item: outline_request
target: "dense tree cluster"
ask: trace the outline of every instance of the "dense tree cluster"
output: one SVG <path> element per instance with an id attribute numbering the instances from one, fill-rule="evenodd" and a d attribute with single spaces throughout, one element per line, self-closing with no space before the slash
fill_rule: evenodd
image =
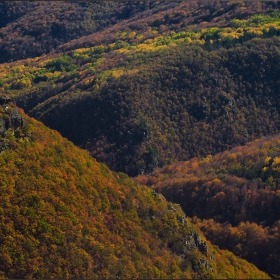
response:
<path id="1" fill-rule="evenodd" d="M 206 235 L 213 243 L 229 250 L 253 263 L 268 273 L 278 275 L 280 273 L 278 261 L 280 256 L 279 252 L 280 190 L 279 168 L 280 136 L 264 137 L 241 147 L 236 147 L 229 151 L 202 159 L 195 158 L 188 161 L 170 165 L 155 171 L 148 176 L 143 175 L 139 176 L 138 180 L 151 186 L 172 201 L 180 204 L 187 215 L 192 217 Z M 196 216 L 202 220 L 197 220 Z"/>
<path id="2" fill-rule="evenodd" d="M 267 275 L 252 265 L 228 252 L 221 251 L 204 240 L 203 235 L 188 221 L 182 222 L 183 212 L 178 205 L 174 205 L 145 187 L 135 184 L 124 174 L 112 173 L 105 165 L 97 163 L 88 153 L 76 147 L 57 133 L 45 127 L 40 123 L 25 116 L 26 130 L 29 136 L 16 143 L 13 149 L 7 149 L 0 154 L 0 187 L 1 191 L 0 202 L 0 278 L 102 278 L 185 278 L 225 278 L 267 278 Z M 193 240 L 192 247 L 186 245 L 186 240 Z"/>
<path id="3" fill-rule="evenodd" d="M 162 33 L 167 30 L 179 30 L 187 26 L 198 25 L 202 28 L 214 26 L 227 26 L 230 20 L 246 18 L 256 13 L 266 13 L 273 9 L 279 9 L 279 3 L 271 1 L 254 3 L 248 2 L 226 2 L 221 1 L 209 2 L 152 2 L 127 2 L 123 3 L 107 2 L 58 2 L 54 1 L 42 2 L 38 1 L 24 2 L 11 2 L 5 1 L 0 3 L 0 62 L 6 62 L 46 54 L 59 47 L 63 50 L 92 46 L 102 42 L 108 43 L 115 39 L 115 33 L 121 30 L 129 30 L 143 33 L 149 29 L 158 30 Z M 103 30 L 110 25 L 109 30 Z"/>
<path id="4" fill-rule="evenodd" d="M 18 105 L 23 108 L 30 114 L 61 133 L 76 144 L 87 149 L 100 161 L 104 162 L 112 169 L 134 175 L 151 172 L 155 168 L 180 160 L 216 153 L 237 145 L 243 144 L 252 139 L 279 131 L 279 87 L 277 78 L 279 74 L 279 51 L 280 17 L 277 4 L 268 2 L 260 5 L 252 3 L 215 3 L 207 5 L 175 2 L 158 4 L 154 3 L 130 4 L 119 7 L 118 12 L 122 11 L 124 19 L 131 16 L 130 20 L 118 23 L 88 37 L 80 38 L 62 46 L 58 52 L 31 59 L 1 65 L 0 85 L 5 92 L 14 97 Z M 104 5 L 108 8 L 104 12 L 114 11 L 114 4 L 99 3 L 96 7 L 78 2 L 79 9 L 92 9 Z M 54 5 L 65 16 L 64 9 L 73 7 L 66 4 L 50 2 L 43 10 Z M 170 22 L 176 15 L 178 9 L 187 13 L 178 14 L 178 23 Z M 192 26 L 182 24 L 183 18 L 188 19 Z M 164 22 L 155 23 L 157 17 L 165 18 Z M 36 17 L 39 5 L 32 6 Z M 202 17 L 208 18 L 207 25 L 203 24 Z M 6 6 L 17 7 L 15 3 L 10 4 Z M 218 21 L 214 27 L 209 23 Z"/>
<path id="5" fill-rule="evenodd" d="M 238 226 L 234 227 L 229 223 L 218 223 L 211 219 L 209 220 L 199 220 L 196 216 L 191 221 L 199 226 L 209 240 L 223 249 L 228 249 L 236 255 L 241 257 L 256 265 L 259 268 L 269 273 L 275 279 L 279 274 L 279 252 L 280 244 L 279 235 L 280 223 L 279 219 L 272 227 L 264 227 L 254 223 L 246 222 L 241 222 Z"/>
<path id="6" fill-rule="evenodd" d="M 106 162 L 112 169 L 138 175 L 143 169 L 146 174 L 155 168 L 179 160 L 184 160 L 197 156 L 206 156 L 247 142 L 252 139 L 279 131 L 279 88 L 278 83 L 279 67 L 277 62 L 280 58 L 278 50 L 280 46 L 279 39 L 275 37 L 270 39 L 252 39 L 240 47 L 231 49 L 206 50 L 201 46 L 191 46 L 178 42 L 176 46 L 164 48 L 157 51 L 140 52 L 131 50 L 127 55 L 119 54 L 123 47 L 107 52 L 97 48 L 86 50 L 82 53 L 75 52 L 68 56 L 56 58 L 37 70 L 26 67 L 20 70 L 18 66 L 13 66 L 14 75 L 8 77 L 4 85 L 11 94 L 16 94 L 15 99 L 18 105 L 25 108 L 27 112 L 61 133 L 76 144 L 88 148 L 98 160 Z M 36 65 L 45 63 L 39 60 Z M 104 52 L 97 55 L 97 51 Z"/>
<path id="7" fill-rule="evenodd" d="M 4 2 L 0 2 L 0 62 L 14 61 L 19 59 L 37 56 L 48 53 L 60 45 L 64 43 L 101 30 L 108 26 L 116 23 L 142 11 L 146 9 L 144 4 L 133 5 L 129 4 L 110 2 L 58 2 L 54 1 L 42 2 L 38 1 L 24 2 Z"/>
<path id="8" fill-rule="evenodd" d="M 262 136 L 280 132 L 280 93 L 280 7 L 278 2 L 223 2 L 118 2 L 0 2 L 0 63 L 0 90 L 7 95 L 0 109 L 0 278 L 262 278 L 268 276 L 238 257 L 244 258 L 271 275 L 279 275 L 280 165 L 280 136 L 262 138 L 243 147 L 237 147 Z M 8 95 L 31 116 L 35 117 L 90 153 L 82 150 L 42 124 L 26 116 L 24 122 Z M 91 156 L 107 164 L 113 171 L 121 171 L 133 176 L 140 174 L 133 182 L 127 175 L 110 171 L 106 165 L 97 163 Z M 223 250 L 205 240 L 198 228 L 215 244 Z M 163 195 L 182 206 L 168 202 Z M 186 218 L 183 210 L 192 220 Z"/>

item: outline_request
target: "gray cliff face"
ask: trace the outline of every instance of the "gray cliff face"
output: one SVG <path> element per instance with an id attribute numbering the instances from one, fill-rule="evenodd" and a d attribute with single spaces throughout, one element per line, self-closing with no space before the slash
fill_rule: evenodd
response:
<path id="1" fill-rule="evenodd" d="M 10 122 L 9 124 L 10 128 L 15 129 L 15 130 L 22 127 L 23 125 L 23 119 L 20 115 L 17 109 L 15 109 L 11 112 L 9 120 Z"/>
<path id="2" fill-rule="evenodd" d="M 1 152 L 7 149 L 12 141 L 18 140 L 22 135 L 21 130 L 24 124 L 24 118 L 20 115 L 18 110 L 11 104 L 11 100 L 9 97 L 1 96 L 0 97 L 0 152 Z"/>
<path id="3" fill-rule="evenodd" d="M 3 137 L 5 135 L 6 129 L 5 121 L 3 117 L 0 117 L 0 135 Z"/>

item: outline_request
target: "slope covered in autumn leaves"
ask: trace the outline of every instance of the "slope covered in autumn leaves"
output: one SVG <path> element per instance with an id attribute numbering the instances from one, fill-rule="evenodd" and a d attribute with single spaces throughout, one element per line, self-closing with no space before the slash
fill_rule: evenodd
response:
<path id="1" fill-rule="evenodd" d="M 278 4 L 273 2 L 260 4 L 230 2 L 226 4 L 218 1 L 205 3 L 201 2 L 164 2 L 160 1 L 126 2 L 101 1 L 93 2 L 45 1 L 1 1 L 0 6 L 0 62 L 6 62 L 46 54 L 61 46 L 65 49 L 81 47 L 89 44 L 92 46 L 95 42 L 95 38 L 99 36 L 98 43 L 105 43 L 100 41 L 100 35 L 105 41 L 111 40 L 115 32 L 128 28 L 132 30 L 137 30 L 142 32 L 149 27 L 157 27 L 161 26 L 162 29 L 177 28 L 184 26 L 200 23 L 206 23 L 206 26 L 220 25 L 224 26 L 230 19 L 239 18 L 244 18 L 257 12 L 266 12 L 270 9 L 278 6 Z M 113 27 L 104 33 L 99 32 L 109 26 Z M 73 43 L 70 41 L 76 39 Z"/>
<path id="2" fill-rule="evenodd" d="M 229 250 L 253 263 L 271 275 L 279 275 L 280 243 L 280 180 L 279 176 L 280 152 L 280 135 L 260 138 L 244 146 L 240 146 L 216 155 L 198 159 L 194 158 L 188 161 L 158 169 L 148 176 L 141 175 L 137 179 L 164 195 L 172 202 L 180 203 L 183 209 L 201 229 L 210 240 L 221 247 Z"/>
<path id="3" fill-rule="evenodd" d="M 31 115 L 58 131 L 76 144 L 89 150 L 92 155 L 116 171 L 123 171 L 131 175 L 151 172 L 157 167 L 181 160 L 213 154 L 264 135 L 279 132 L 280 19 L 279 2 L 133 2 L 127 3 L 105 2 L 32 2 L 0 2 L 0 62 L 15 61 L 0 64 L 0 90 L 10 96 Z M 261 270 L 279 275 L 279 197 L 278 181 L 279 165 L 278 138 L 267 139 L 212 157 L 192 160 L 158 170 L 148 176 L 138 177 L 143 186 L 131 180 L 124 173 L 115 173 L 67 140 L 37 121 L 26 116 L 24 122 L 8 98 L 0 99 L 0 278 L 264 278 L 268 276 L 253 265 L 225 250 L 221 250 L 206 240 L 198 227 L 216 244 L 252 262 Z M 166 201 L 164 197 L 152 190 L 151 186 L 182 206 L 191 219 L 187 218 L 179 205 Z"/>
<path id="4" fill-rule="evenodd" d="M 70 41 L 96 32 L 145 10 L 146 3 L 135 5 L 127 3 L 109 1 L 85 2 L 49 1 L 1 1 L 0 6 L 0 62 L 14 61 L 20 59 L 37 56 L 49 53 L 62 44 Z"/>
<path id="5" fill-rule="evenodd" d="M 72 278 L 76 277 L 89 278 L 174 278 L 267 278 L 266 274 L 258 270 L 254 266 L 226 251 L 220 251 L 218 247 L 212 246 L 190 222 L 184 219 L 184 214 L 179 206 L 168 202 L 162 197 L 154 194 L 152 190 L 136 184 L 124 174 L 111 172 L 105 165 L 97 163 L 88 153 L 76 147 L 57 132 L 49 129 L 39 122 L 24 115 L 25 134 L 18 138 L 11 139 L 10 146 L 0 154 L 0 278 Z M 10 110 L 15 110 L 10 103 Z"/>
<path id="6" fill-rule="evenodd" d="M 148 173 L 157 167 L 198 156 L 216 153 L 264 135 L 268 135 L 279 131 L 279 88 L 280 57 L 279 53 L 280 16 L 278 3 L 216 2 L 208 5 L 197 2 L 175 3 L 155 2 L 139 14 L 136 3 L 126 6 L 134 11 L 128 19 L 100 31 L 64 44 L 51 53 L 36 58 L 0 64 L 0 88 L 12 97 L 30 115 L 42 121 L 50 127 L 59 131 L 62 135 L 81 147 L 88 149 L 97 160 L 104 162 L 113 170 L 125 172 L 133 176 L 143 172 Z"/>

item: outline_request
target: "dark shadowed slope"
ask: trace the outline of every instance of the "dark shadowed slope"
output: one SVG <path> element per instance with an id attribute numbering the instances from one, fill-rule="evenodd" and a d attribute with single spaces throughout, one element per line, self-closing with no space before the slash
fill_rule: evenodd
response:
<path id="1" fill-rule="evenodd" d="M 221 247 L 229 250 L 253 263 L 271 275 L 279 275 L 280 244 L 279 233 L 280 209 L 280 180 L 279 175 L 280 135 L 264 138 L 249 143 L 245 146 L 237 147 L 217 155 L 199 159 L 195 158 L 188 161 L 158 169 L 148 176 L 143 175 L 138 177 L 140 181 L 151 186 L 170 200 L 180 204 L 188 216 L 193 217 L 193 222 L 197 223 L 210 240 Z"/>
<path id="2" fill-rule="evenodd" d="M 73 40 L 50 54 L 11 63 L 1 64 L 0 83 L 1 90 L 14 97 L 18 105 L 26 110 L 28 114 L 42 121 L 78 145 L 89 150 L 94 157 L 105 163 L 113 170 L 125 172 L 133 176 L 143 172 L 148 174 L 156 167 L 197 156 L 203 156 L 216 153 L 264 135 L 279 132 L 279 67 L 280 63 L 279 48 L 280 18 L 277 4 L 269 3 L 248 3 L 216 2 L 208 5 L 196 2 L 151 3 L 145 8 L 138 3 L 131 2 L 131 4 L 123 4 L 124 13 L 131 16 L 99 32 Z M 61 8 L 61 13 L 65 15 L 64 9 L 69 3 Z M 83 5 L 79 1 L 74 5 Z"/>

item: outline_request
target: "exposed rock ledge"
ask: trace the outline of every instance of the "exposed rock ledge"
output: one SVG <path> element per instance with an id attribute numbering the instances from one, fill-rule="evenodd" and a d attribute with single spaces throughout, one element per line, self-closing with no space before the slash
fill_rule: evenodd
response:
<path id="1" fill-rule="evenodd" d="M 24 123 L 24 119 L 20 114 L 19 112 L 11 102 L 12 100 L 8 97 L 4 96 L 0 96 L 0 152 L 7 149 L 11 143 L 12 142 L 21 138 L 24 136 L 22 130 Z"/>

